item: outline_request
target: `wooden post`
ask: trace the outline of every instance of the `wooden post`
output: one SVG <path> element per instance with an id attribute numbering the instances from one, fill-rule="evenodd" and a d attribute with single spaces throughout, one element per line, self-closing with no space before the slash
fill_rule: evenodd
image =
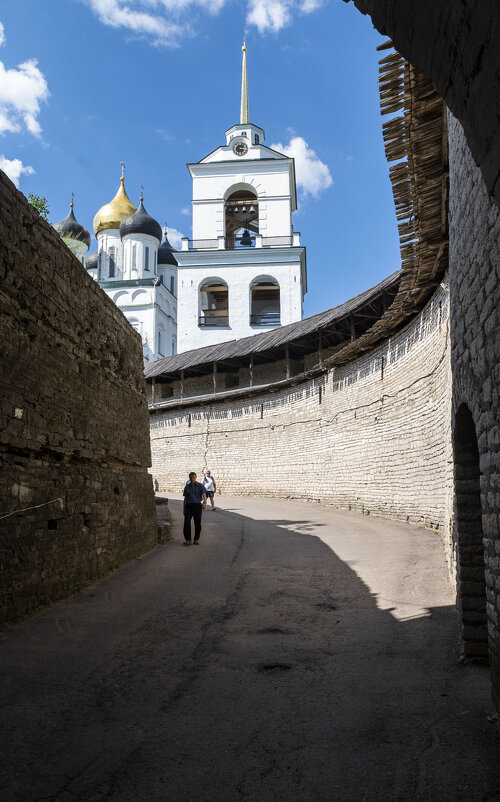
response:
<path id="1" fill-rule="evenodd" d="M 216 394 L 217 388 L 217 362 L 213 360 L 213 393 Z"/>
<path id="2" fill-rule="evenodd" d="M 254 365 L 253 352 L 250 356 L 250 387 L 252 387 L 254 382 L 254 375 L 253 368 L 254 370 Z"/>
<path id="3" fill-rule="evenodd" d="M 290 377 L 290 363 L 289 348 L 288 343 L 285 348 L 286 369 L 286 378 L 289 379 Z"/>
<path id="4" fill-rule="evenodd" d="M 356 338 L 355 326 L 354 317 L 352 314 L 350 317 L 351 337 L 351 342 L 353 342 Z"/>
<path id="5" fill-rule="evenodd" d="M 184 396 L 184 370 L 181 370 L 180 373 L 180 383 L 181 381 L 180 390 L 180 396 L 182 400 Z"/>
<path id="6" fill-rule="evenodd" d="M 322 341 L 322 331 L 320 330 L 318 334 L 319 334 L 318 348 L 319 364 L 322 365 L 323 360 Z"/>
<path id="7" fill-rule="evenodd" d="M 152 380 L 152 405 L 156 404 L 155 403 L 155 377 L 153 377 Z"/>

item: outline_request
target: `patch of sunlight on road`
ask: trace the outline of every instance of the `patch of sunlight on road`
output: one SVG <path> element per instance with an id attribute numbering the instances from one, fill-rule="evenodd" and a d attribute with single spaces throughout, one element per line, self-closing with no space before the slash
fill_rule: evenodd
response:
<path id="1" fill-rule="evenodd" d="M 357 534 L 346 537 L 344 532 L 332 532 L 332 528 L 325 523 L 309 521 L 273 521 L 280 528 L 303 535 L 310 535 L 319 539 L 343 562 L 350 567 L 368 588 L 379 610 L 390 613 L 395 620 L 406 621 L 431 617 L 431 608 L 439 604 L 449 605 L 453 603 L 446 580 L 443 575 L 443 588 L 436 594 L 432 591 L 437 575 L 441 574 L 440 566 L 426 563 L 427 553 L 423 547 L 420 561 L 409 563 L 405 556 L 405 543 L 394 544 L 394 536 L 386 538 L 378 533 L 372 538 Z"/>

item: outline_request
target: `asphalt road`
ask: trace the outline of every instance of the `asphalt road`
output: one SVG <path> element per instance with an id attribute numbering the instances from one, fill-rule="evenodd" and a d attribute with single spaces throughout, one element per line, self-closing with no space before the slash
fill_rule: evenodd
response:
<path id="1" fill-rule="evenodd" d="M 0 634 L 1 755 L 0 792 L 1 802 L 43 800 L 207 802 L 342 802 L 407 800 L 489 802 L 500 799 L 500 741 L 497 725 L 487 720 L 491 710 L 488 668 L 458 663 L 458 621 L 439 537 L 429 531 L 311 504 L 225 497 L 216 499 L 222 508 L 204 513 L 201 545 L 185 548 L 182 543 L 179 500 L 170 502 L 175 518 L 175 539 L 65 602 Z"/>

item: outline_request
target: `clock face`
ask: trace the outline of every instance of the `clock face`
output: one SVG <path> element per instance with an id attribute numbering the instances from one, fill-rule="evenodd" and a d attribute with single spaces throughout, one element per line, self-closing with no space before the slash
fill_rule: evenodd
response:
<path id="1" fill-rule="evenodd" d="M 246 143 L 244 142 L 238 142 L 233 145 L 233 152 L 238 156 L 244 156 L 248 151 L 248 147 Z"/>

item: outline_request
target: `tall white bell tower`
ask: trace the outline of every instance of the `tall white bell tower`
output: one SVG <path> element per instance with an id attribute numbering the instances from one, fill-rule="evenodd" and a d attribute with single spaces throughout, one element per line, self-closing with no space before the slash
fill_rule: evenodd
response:
<path id="1" fill-rule="evenodd" d="M 299 233 L 293 231 L 292 214 L 297 209 L 294 160 L 267 147 L 263 129 L 249 122 L 246 53 L 245 42 L 243 48 L 240 122 L 225 131 L 226 143 L 195 163 L 187 165 L 193 182 L 193 224 L 192 239 L 185 238 L 176 257 L 178 264 L 178 352 L 244 337 L 301 320 L 303 297 L 307 289 L 305 248 L 301 246 Z"/>

